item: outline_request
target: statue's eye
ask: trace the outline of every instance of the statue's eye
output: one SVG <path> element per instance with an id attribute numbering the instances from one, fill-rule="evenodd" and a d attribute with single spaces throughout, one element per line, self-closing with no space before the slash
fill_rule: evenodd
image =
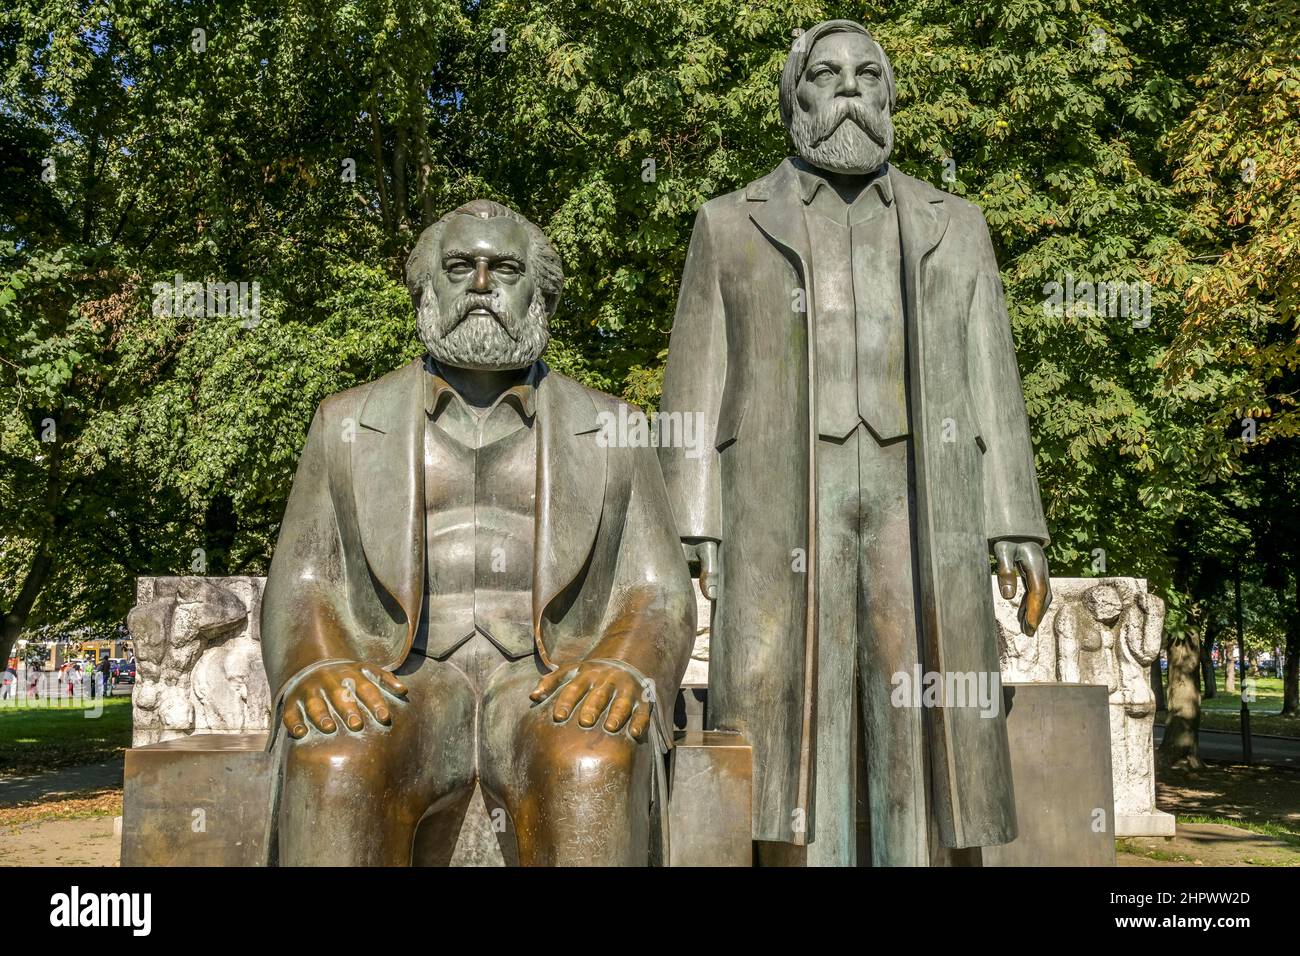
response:
<path id="1" fill-rule="evenodd" d="M 474 269 L 472 264 L 464 260 L 454 260 L 444 265 L 446 272 L 450 275 L 457 278 L 462 278 L 472 273 Z"/>
<path id="2" fill-rule="evenodd" d="M 504 260 L 495 264 L 493 268 L 494 271 L 505 276 L 517 276 L 521 274 L 523 270 L 520 264 L 511 260 Z"/>

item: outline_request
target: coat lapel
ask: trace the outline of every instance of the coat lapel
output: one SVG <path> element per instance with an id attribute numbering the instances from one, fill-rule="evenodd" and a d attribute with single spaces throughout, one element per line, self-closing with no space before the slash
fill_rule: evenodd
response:
<path id="1" fill-rule="evenodd" d="M 545 665 L 553 667 L 543 642 L 541 621 L 548 604 L 580 574 L 591 552 L 603 510 L 607 470 L 607 450 L 598 443 L 599 424 L 595 404 L 581 385 L 560 375 L 544 372 L 537 388 L 537 437 L 536 513 L 532 597 L 533 629 L 538 650 Z"/>
<path id="2" fill-rule="evenodd" d="M 774 243 L 797 270 L 807 298 L 811 298 L 810 282 L 807 268 L 810 247 L 796 173 L 788 158 L 770 174 L 750 184 L 746 191 L 746 197 L 752 204 L 750 215 L 752 220 L 770 241 Z M 808 301 L 805 316 L 812 315 L 812 306 Z"/>
<path id="3" fill-rule="evenodd" d="M 423 461 L 425 368 L 420 358 L 373 383 L 362 407 L 351 444 L 352 487 L 364 553 L 373 576 L 399 605 L 407 617 L 408 637 L 413 635 L 420 615 L 424 574 L 424 466 Z"/>
<path id="4" fill-rule="evenodd" d="M 920 279 L 926 258 L 942 239 L 948 226 L 949 216 L 944 206 L 943 194 L 896 170 L 891 168 L 891 182 L 897 199 L 902 253 L 907 287 L 905 307 L 919 315 L 920 303 L 918 295 L 923 289 Z"/>

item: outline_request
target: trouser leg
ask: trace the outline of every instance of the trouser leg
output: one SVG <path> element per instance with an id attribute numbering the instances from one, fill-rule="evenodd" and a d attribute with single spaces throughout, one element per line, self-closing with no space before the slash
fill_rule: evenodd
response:
<path id="1" fill-rule="evenodd" d="M 865 752 L 872 866 L 923 866 L 929 863 L 927 804 L 928 786 L 924 713 L 909 700 L 897 707 L 892 699 L 897 674 L 912 682 L 919 659 L 919 604 L 915 590 L 914 527 L 910 490 L 909 439 L 880 445 L 867 433 L 860 443 L 862 509 L 858 636 L 862 731 Z"/>
<path id="2" fill-rule="evenodd" d="M 426 811 L 459 797 L 474 782 L 474 694 L 462 673 L 445 663 L 414 656 L 396 673 L 409 688 L 405 702 L 389 698 L 393 724 L 383 728 L 367 717 L 364 730 L 352 733 L 335 714 L 339 729 L 331 735 L 312 728 L 302 740 L 282 740 L 285 751 L 278 820 L 280 865 L 334 865 L 338 866 L 409 865 L 415 831 Z"/>
<path id="3" fill-rule="evenodd" d="M 626 729 L 614 734 L 604 731 L 599 720 L 592 728 L 582 728 L 574 715 L 560 725 L 552 720 L 551 699 L 534 705 L 528 696 L 543 672 L 532 658 L 500 667 L 485 691 L 480 742 L 480 777 L 486 797 L 507 809 L 517 838 L 520 865 L 531 866 L 642 866 L 648 863 L 650 822 L 649 813 L 652 760 L 660 758 L 651 742 L 632 740 Z"/>
<path id="4" fill-rule="evenodd" d="M 807 866 L 851 866 L 855 861 L 855 796 L 856 792 L 854 698 L 858 618 L 858 581 L 860 506 L 859 487 L 859 429 L 842 442 L 821 440 L 818 447 L 817 573 L 818 577 L 818 658 L 814 834 L 806 855 Z"/>

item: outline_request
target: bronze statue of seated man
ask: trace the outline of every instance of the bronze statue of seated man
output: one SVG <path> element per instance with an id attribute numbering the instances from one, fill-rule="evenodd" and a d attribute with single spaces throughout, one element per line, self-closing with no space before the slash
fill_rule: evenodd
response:
<path id="1" fill-rule="evenodd" d="M 523 865 L 644 865 L 652 842 L 651 795 L 667 720 L 693 640 L 695 607 L 654 449 L 608 446 L 601 433 L 602 414 L 617 414 L 618 402 L 547 368 L 540 359 L 563 282 L 561 263 L 540 228 L 500 204 L 476 199 L 424 231 L 405 267 L 426 355 L 380 379 L 326 398 L 315 414 L 295 477 L 265 591 L 262 630 L 265 662 L 279 717 L 276 745 L 283 753 L 277 817 L 280 864 L 409 865 L 417 832 L 452 845 L 476 783 L 493 820 L 503 824 L 505 858 Z"/>

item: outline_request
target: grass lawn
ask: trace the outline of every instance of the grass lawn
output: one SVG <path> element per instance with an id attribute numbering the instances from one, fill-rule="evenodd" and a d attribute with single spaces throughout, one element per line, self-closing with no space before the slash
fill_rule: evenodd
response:
<path id="1" fill-rule="evenodd" d="M 1283 699 L 1282 679 L 1261 676 L 1255 679 L 1255 699 L 1249 703 L 1252 733 L 1296 737 L 1300 737 L 1300 717 L 1279 717 Z M 1216 669 L 1216 696 L 1212 699 L 1202 699 L 1201 729 L 1240 733 L 1240 693 L 1228 694 L 1225 690 L 1225 675 L 1222 669 Z M 1157 721 L 1163 724 L 1165 715 L 1161 712 L 1157 716 Z"/>
<path id="2" fill-rule="evenodd" d="M 25 703 L 17 706 L 11 701 L 0 701 L 0 775 L 22 774 L 105 760 L 130 747 L 132 724 L 131 697 L 125 694 L 102 700 L 88 702 L 89 706 L 60 701 L 63 706 L 36 706 Z"/>

